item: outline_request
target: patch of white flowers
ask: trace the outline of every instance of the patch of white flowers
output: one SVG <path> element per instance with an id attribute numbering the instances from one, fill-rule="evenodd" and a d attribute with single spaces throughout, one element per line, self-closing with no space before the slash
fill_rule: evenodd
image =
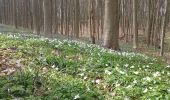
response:
<path id="1" fill-rule="evenodd" d="M 109 71 L 110 70 L 105 70 L 105 74 L 111 75 L 113 73 Z"/>
<path id="2" fill-rule="evenodd" d="M 130 68 L 132 68 L 132 69 L 136 67 L 132 65 Z"/>
<path id="3" fill-rule="evenodd" d="M 77 74 L 80 75 L 81 77 L 84 76 L 84 73 L 79 73 L 81 74 Z"/>
<path id="4" fill-rule="evenodd" d="M 134 86 L 130 85 L 129 85 L 125 88 L 130 89 Z"/>
<path id="5" fill-rule="evenodd" d="M 128 64 L 123 65 L 126 67 L 127 67 L 130 65 Z"/>
<path id="6" fill-rule="evenodd" d="M 127 96 L 123 99 L 126 100 L 130 100 Z"/>
<path id="7" fill-rule="evenodd" d="M 137 80 L 134 80 L 133 83 L 136 84 L 138 83 Z"/>
<path id="8" fill-rule="evenodd" d="M 80 98 L 79 94 L 78 94 L 74 96 L 74 100 L 79 99 Z"/>
<path id="9" fill-rule="evenodd" d="M 153 80 L 151 78 L 147 76 L 148 77 L 143 78 L 144 81 L 148 81 L 149 82 Z"/>
<path id="10" fill-rule="evenodd" d="M 167 72 L 167 75 L 170 76 L 170 72 Z"/>
<path id="11" fill-rule="evenodd" d="M 55 68 L 57 66 L 53 65 L 52 64 L 51 68 Z"/>
<path id="12" fill-rule="evenodd" d="M 167 68 L 170 68 L 170 65 L 167 65 Z"/>
<path id="13" fill-rule="evenodd" d="M 153 73 L 153 77 L 157 77 L 161 76 L 161 73 L 157 71 L 158 72 Z"/>
<path id="14" fill-rule="evenodd" d="M 119 81 L 118 83 L 117 81 L 115 84 L 115 87 L 119 87 L 120 85 Z"/>
<path id="15" fill-rule="evenodd" d="M 122 70 L 117 67 L 114 69 L 117 69 L 115 70 L 121 74 L 126 74 L 126 72 Z"/>
<path id="16" fill-rule="evenodd" d="M 110 49 L 108 50 L 104 48 L 99 46 L 100 45 L 89 44 L 75 40 L 70 40 L 66 39 L 64 40 L 54 39 L 44 38 L 46 37 L 34 38 L 35 37 L 39 37 L 35 35 L 34 34 L 32 38 L 29 39 L 35 40 L 39 40 L 47 42 L 48 41 L 50 43 L 55 43 L 53 44 L 58 43 L 54 46 L 57 47 L 65 44 L 63 43 L 65 43 L 69 46 L 75 45 L 79 47 L 80 48 L 86 48 L 93 51 L 98 50 L 98 52 L 103 53 L 109 53 L 114 55 L 118 55 L 122 56 L 127 57 L 130 59 L 134 57 L 141 57 L 145 59 L 146 61 L 149 57 L 147 56 L 139 53 L 127 52 L 120 52 L 113 50 Z M 8 37 L 11 38 L 19 38 L 25 35 L 21 34 L 23 35 L 19 34 L 15 35 L 16 34 L 9 34 Z M 153 60 L 156 60 L 154 57 Z"/>
<path id="17" fill-rule="evenodd" d="M 140 72 L 137 71 L 133 72 L 134 74 L 138 75 L 139 73 Z"/>
<path id="18" fill-rule="evenodd" d="M 143 92 L 144 93 L 148 92 L 148 89 L 146 87 Z"/>
<path id="19" fill-rule="evenodd" d="M 86 76 L 82 79 L 86 80 L 88 77 Z"/>
<path id="20" fill-rule="evenodd" d="M 101 79 L 100 81 L 100 79 L 96 79 L 95 82 L 95 83 L 100 84 Z"/>

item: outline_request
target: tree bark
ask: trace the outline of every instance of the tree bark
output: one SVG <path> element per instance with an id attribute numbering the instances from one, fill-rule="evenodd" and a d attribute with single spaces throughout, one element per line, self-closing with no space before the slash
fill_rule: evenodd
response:
<path id="1" fill-rule="evenodd" d="M 118 40 L 119 34 L 119 23 L 118 8 L 118 0 L 105 0 L 105 8 L 104 23 L 104 47 L 110 48 L 111 49 L 118 50 L 119 48 L 119 44 Z"/>
<path id="2" fill-rule="evenodd" d="M 80 7 L 79 0 L 75 0 L 75 18 L 74 22 L 75 20 L 74 31 L 76 38 L 79 38 L 79 18 L 80 20 L 79 16 L 80 12 Z"/>
<path id="3" fill-rule="evenodd" d="M 133 21 L 132 26 L 133 40 L 133 48 L 136 49 L 137 49 L 138 45 L 138 34 L 137 21 L 137 7 L 136 3 L 137 5 L 137 0 L 133 0 Z"/>
<path id="4" fill-rule="evenodd" d="M 32 9 L 33 23 L 33 33 L 35 33 L 39 35 L 40 31 L 39 22 L 39 16 L 38 12 L 39 12 L 38 8 L 39 4 L 38 6 L 38 0 L 32 0 Z"/>
<path id="5" fill-rule="evenodd" d="M 160 56 L 163 56 L 164 54 L 164 43 L 165 33 L 166 25 L 165 27 L 166 23 L 167 11 L 168 5 L 168 1 L 166 0 L 165 1 L 164 13 L 163 16 L 162 21 L 161 34 L 161 42 L 160 46 L 161 46 L 160 52 Z"/>
<path id="6" fill-rule="evenodd" d="M 52 0 L 44 0 L 43 4 L 44 12 L 44 35 L 48 35 L 52 36 L 52 7 L 51 9 L 52 5 Z"/>

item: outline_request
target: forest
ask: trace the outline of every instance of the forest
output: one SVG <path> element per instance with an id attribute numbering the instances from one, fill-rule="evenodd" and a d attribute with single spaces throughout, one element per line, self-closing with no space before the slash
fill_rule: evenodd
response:
<path id="1" fill-rule="evenodd" d="M 5 100 L 170 100 L 170 15 L 170 0 L 0 0 L 0 99 Z"/>

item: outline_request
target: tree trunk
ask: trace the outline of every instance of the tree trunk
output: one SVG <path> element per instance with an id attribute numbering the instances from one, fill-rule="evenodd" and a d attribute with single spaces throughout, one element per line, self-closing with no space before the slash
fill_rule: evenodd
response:
<path id="1" fill-rule="evenodd" d="M 52 5 L 52 0 L 44 0 L 43 4 L 44 12 L 44 35 L 48 35 L 52 36 L 52 7 L 51 9 Z"/>
<path id="2" fill-rule="evenodd" d="M 77 39 L 79 36 L 79 21 L 80 7 L 79 0 L 75 0 L 75 22 L 74 29 L 74 33 Z"/>
<path id="3" fill-rule="evenodd" d="M 18 24 L 17 17 L 18 13 L 17 15 L 17 7 L 16 3 L 17 5 L 16 0 L 13 0 L 13 14 L 14 12 L 13 19 L 13 24 L 16 29 L 18 28 Z"/>
<path id="4" fill-rule="evenodd" d="M 166 0 L 165 1 L 164 14 L 162 20 L 161 34 L 161 45 L 160 43 L 161 48 L 160 52 L 160 56 L 163 56 L 164 52 L 164 43 L 165 33 L 165 29 L 166 25 L 165 27 L 166 23 L 167 11 L 168 5 L 168 1 Z"/>
<path id="5" fill-rule="evenodd" d="M 138 45 L 138 34 L 137 21 L 137 9 L 136 5 L 137 7 L 136 3 L 137 5 L 137 0 L 133 0 L 133 23 L 132 27 L 133 39 L 133 48 L 136 49 L 137 49 Z"/>
<path id="6" fill-rule="evenodd" d="M 148 5 L 148 16 L 147 14 L 148 18 L 147 21 L 148 19 L 147 24 L 146 36 L 147 40 L 147 47 L 149 47 L 150 43 L 151 32 L 152 22 L 151 22 L 153 18 L 152 17 L 153 13 L 151 16 L 151 0 L 149 0 Z"/>
<path id="7" fill-rule="evenodd" d="M 39 35 L 40 31 L 39 22 L 39 18 L 38 14 L 39 16 L 38 12 L 39 12 L 38 8 L 39 4 L 38 5 L 38 0 L 32 0 L 32 10 L 33 14 L 32 12 L 33 20 L 33 33 L 35 33 Z"/>
<path id="8" fill-rule="evenodd" d="M 105 8 L 104 23 L 104 47 L 110 48 L 111 49 L 118 50 L 119 48 L 119 44 L 118 40 L 119 34 L 119 23 L 118 8 L 118 0 L 105 0 Z"/>

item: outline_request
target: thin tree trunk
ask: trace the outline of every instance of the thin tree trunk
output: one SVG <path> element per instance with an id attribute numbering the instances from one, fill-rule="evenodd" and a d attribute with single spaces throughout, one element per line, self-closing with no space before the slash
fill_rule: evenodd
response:
<path id="1" fill-rule="evenodd" d="M 138 45 L 138 34 L 137 21 L 137 4 L 136 6 L 137 2 L 136 0 L 133 0 L 133 23 L 132 27 L 133 39 L 133 48 L 136 49 L 137 49 Z"/>
<path id="2" fill-rule="evenodd" d="M 80 7 L 79 4 L 80 6 L 79 1 L 80 0 L 75 0 L 75 21 L 74 19 L 75 23 L 74 28 L 74 32 L 77 39 L 79 36 L 79 19 L 80 9 L 79 11 Z"/>
<path id="3" fill-rule="evenodd" d="M 52 36 L 52 7 L 51 9 L 52 5 L 52 1 L 50 0 L 44 0 L 43 4 L 44 12 L 44 35 L 48 35 Z"/>
<path id="4" fill-rule="evenodd" d="M 165 29 L 166 25 L 165 27 L 166 23 L 166 18 L 168 5 L 168 2 L 169 1 L 165 0 L 165 4 L 164 13 L 162 20 L 161 34 L 161 43 L 160 56 L 163 56 L 164 54 L 164 43 L 165 33 Z"/>

